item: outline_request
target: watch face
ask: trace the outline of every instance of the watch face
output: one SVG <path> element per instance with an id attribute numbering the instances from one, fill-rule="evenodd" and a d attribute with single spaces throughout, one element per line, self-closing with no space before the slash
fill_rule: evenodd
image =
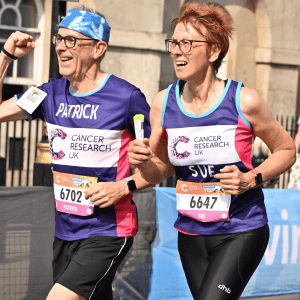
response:
<path id="1" fill-rule="evenodd" d="M 259 173 L 257 174 L 256 175 L 255 179 L 256 181 L 257 186 L 258 185 L 262 184 L 262 175 L 263 174 Z"/>
<path id="2" fill-rule="evenodd" d="M 130 193 L 132 193 L 136 190 L 136 186 L 134 180 L 130 180 L 127 182 Z"/>

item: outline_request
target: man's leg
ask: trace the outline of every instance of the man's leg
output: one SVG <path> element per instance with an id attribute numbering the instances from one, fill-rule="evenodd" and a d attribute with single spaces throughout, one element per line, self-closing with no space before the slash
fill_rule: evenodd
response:
<path id="1" fill-rule="evenodd" d="M 90 238 L 71 242 L 55 239 L 53 255 L 54 255 L 53 264 L 54 285 L 48 296 L 47 300 L 65 299 L 70 300 L 96 299 L 113 300 L 112 289 L 112 282 L 116 271 L 132 245 L 133 237 L 121 237 L 95 236 Z M 62 292 L 64 296 L 58 297 Z"/>
<path id="2" fill-rule="evenodd" d="M 63 286 L 57 283 L 52 287 L 46 299 L 47 300 L 87 300 L 87 299 L 77 294 Z"/>

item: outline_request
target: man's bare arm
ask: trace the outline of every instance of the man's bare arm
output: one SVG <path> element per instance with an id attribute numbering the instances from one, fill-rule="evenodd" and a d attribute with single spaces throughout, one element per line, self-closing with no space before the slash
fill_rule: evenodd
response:
<path id="1" fill-rule="evenodd" d="M 10 63 L 12 62 L 12 58 L 11 58 L 1 51 L 0 54 L 0 122 L 4 122 L 20 120 L 27 119 L 28 117 L 27 113 L 24 110 L 17 106 L 15 97 L 8 99 L 10 100 L 3 101 L 2 97 L 3 83 L 5 77 Z M 18 31 L 11 34 L 4 45 L 4 49 L 13 56 L 18 58 L 25 55 L 30 52 L 34 49 L 33 38 L 29 35 Z"/>

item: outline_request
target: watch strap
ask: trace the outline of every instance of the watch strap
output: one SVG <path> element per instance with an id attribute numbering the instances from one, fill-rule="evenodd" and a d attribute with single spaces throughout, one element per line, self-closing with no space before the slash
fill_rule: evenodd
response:
<path id="1" fill-rule="evenodd" d="M 262 184 L 262 174 L 256 171 L 258 170 L 254 169 L 252 170 L 251 170 L 255 175 L 255 181 L 256 185 L 255 188 L 261 185 L 259 184 Z"/>
<path id="2" fill-rule="evenodd" d="M 127 178 L 123 178 L 127 181 L 127 184 L 130 194 L 133 194 L 136 190 L 137 189 L 136 186 L 135 182 L 132 178 L 128 177 L 125 177 Z"/>

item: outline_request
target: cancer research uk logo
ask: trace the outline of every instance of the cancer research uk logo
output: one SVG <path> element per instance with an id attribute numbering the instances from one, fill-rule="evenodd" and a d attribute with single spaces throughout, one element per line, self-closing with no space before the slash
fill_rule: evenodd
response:
<path id="1" fill-rule="evenodd" d="M 53 142 L 56 137 L 60 137 L 63 141 L 67 136 L 66 132 L 62 131 L 64 130 L 58 129 L 57 128 L 51 131 L 50 130 L 49 137 L 49 142 L 50 154 L 52 158 L 52 159 L 57 161 L 63 159 L 65 155 L 65 154 L 61 149 L 59 152 L 55 152 L 53 149 Z"/>
<path id="2" fill-rule="evenodd" d="M 176 149 L 177 145 L 182 142 L 185 143 L 187 143 L 191 140 L 187 137 L 183 136 L 181 136 L 174 138 L 171 142 L 170 148 L 171 154 L 171 155 L 177 159 L 184 159 L 190 156 L 191 153 L 187 152 L 189 151 L 184 151 L 183 153 L 179 153 Z"/>

